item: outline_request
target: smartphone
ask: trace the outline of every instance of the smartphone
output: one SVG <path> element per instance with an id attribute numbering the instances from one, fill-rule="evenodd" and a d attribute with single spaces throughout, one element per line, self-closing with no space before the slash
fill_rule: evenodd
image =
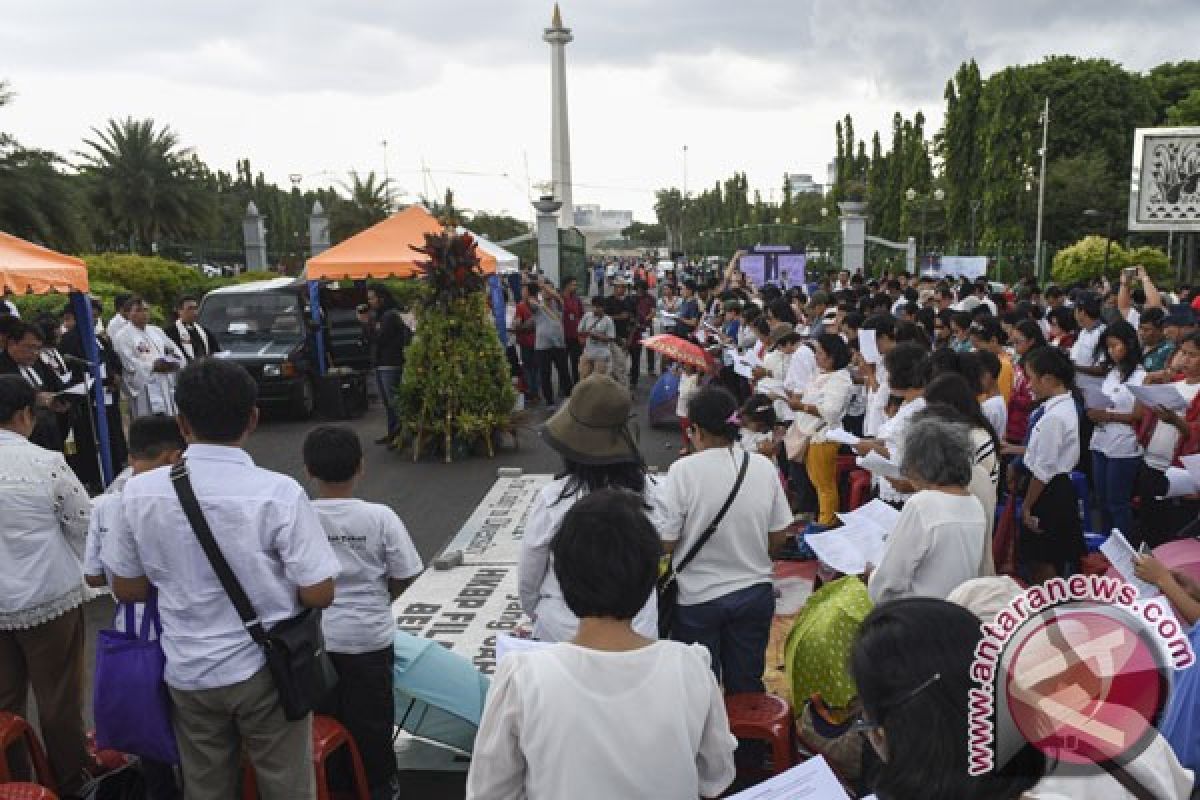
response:
<path id="1" fill-rule="evenodd" d="M 359 304 L 357 307 L 357 313 L 362 314 L 368 313 L 369 309 L 368 304 Z"/>
<path id="2" fill-rule="evenodd" d="M 1127 281 L 1132 281 L 1136 279 L 1138 272 L 1136 267 L 1130 267 L 1122 270 L 1123 275 Z"/>

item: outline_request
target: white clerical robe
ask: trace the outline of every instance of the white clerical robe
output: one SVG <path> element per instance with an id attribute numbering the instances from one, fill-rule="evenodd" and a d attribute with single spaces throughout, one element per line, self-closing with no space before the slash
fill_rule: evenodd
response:
<path id="1" fill-rule="evenodd" d="M 123 364 L 125 384 L 132 400 L 132 415 L 138 417 L 153 414 L 175 414 L 174 391 L 175 373 L 159 373 L 154 371 L 154 366 L 157 361 L 164 359 L 182 364 L 183 358 L 178 349 L 159 327 L 148 325 L 141 329 L 130 323 L 120 331 L 113 345 Z"/>

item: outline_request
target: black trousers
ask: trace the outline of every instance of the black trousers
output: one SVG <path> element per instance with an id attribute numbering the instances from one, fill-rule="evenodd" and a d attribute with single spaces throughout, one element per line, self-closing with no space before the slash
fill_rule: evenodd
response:
<path id="1" fill-rule="evenodd" d="M 1169 486 L 1165 473 L 1142 464 L 1135 482 L 1135 494 L 1140 502 L 1131 543 L 1136 547 L 1143 543 L 1152 548 L 1181 537 L 1184 528 L 1196 521 L 1200 512 L 1200 502 L 1183 498 L 1163 499 Z"/>
<path id="2" fill-rule="evenodd" d="M 559 394 L 564 398 L 570 394 L 573 387 L 566 348 L 562 347 L 535 350 L 535 358 L 540 374 L 540 380 L 543 396 L 547 404 L 553 404 L 555 400 L 554 389 L 551 380 L 552 366 L 558 377 Z"/>
<path id="3" fill-rule="evenodd" d="M 394 718 L 393 693 L 393 648 L 389 646 L 381 650 L 359 654 L 329 653 L 339 679 L 337 685 L 317 709 L 319 713 L 335 717 L 353 737 L 359 750 L 373 797 L 391 796 L 385 792 L 396 772 L 396 762 L 392 742 Z M 331 781 L 336 786 L 350 787 L 349 763 L 339 764 L 335 761 L 331 768 Z"/>
<path id="4" fill-rule="evenodd" d="M 579 383 L 579 364 L 583 349 L 583 345 L 578 339 L 572 340 L 568 339 L 566 347 L 569 363 L 571 380 L 573 385 Z"/>

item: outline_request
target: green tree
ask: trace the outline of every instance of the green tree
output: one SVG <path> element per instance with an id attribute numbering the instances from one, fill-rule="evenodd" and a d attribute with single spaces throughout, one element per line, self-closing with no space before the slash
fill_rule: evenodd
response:
<path id="1" fill-rule="evenodd" d="M 1104 186 L 1110 178 L 1111 172 L 1104 155 L 1093 151 L 1051 161 L 1047 167 L 1043 235 L 1045 241 L 1057 243 L 1072 242 L 1097 231 L 1097 221 L 1084 216 L 1084 211 L 1094 209 L 1117 217 L 1121 207 L 1112 204 L 1112 195 L 1097 192 L 1097 187 Z M 1102 221 L 1098 224 L 1102 227 L 1107 223 Z"/>
<path id="2" fill-rule="evenodd" d="M 666 242 L 666 233 L 663 225 L 657 223 L 653 224 L 635 222 L 621 231 L 622 236 L 636 245 L 651 247 L 664 246 Z"/>
<path id="3" fill-rule="evenodd" d="M 93 137 L 83 141 L 89 150 L 80 154 L 83 160 L 81 170 L 88 180 L 91 199 L 106 230 L 128 242 L 129 249 L 147 254 L 163 237 L 190 237 L 206 229 L 213 210 L 211 196 L 200 190 L 203 167 L 190 148 L 183 148 L 177 134 L 168 126 L 157 127 L 153 119 L 136 120 L 130 117 L 121 120 L 111 119 L 103 129 L 93 129 Z"/>
<path id="4" fill-rule="evenodd" d="M 1200 125 L 1200 88 L 1196 88 L 1170 107 L 1167 111 L 1167 124 L 1174 126 L 1191 126 Z"/>
<path id="5" fill-rule="evenodd" d="M 1169 62 L 1156 66 L 1147 73 L 1146 81 L 1153 94 L 1153 101 L 1155 109 L 1155 124 L 1177 124 L 1170 122 L 1170 109 L 1178 104 L 1192 92 L 1200 87 L 1200 61 L 1194 60 L 1174 63 Z"/>
<path id="6" fill-rule="evenodd" d="M 348 196 L 338 198 L 329 211 L 331 240 L 335 242 L 339 242 L 387 218 L 389 207 L 389 188 L 386 180 L 379 180 L 373 170 L 364 179 L 356 170 L 349 173 L 350 183 L 342 183 L 341 188 Z"/>
<path id="7" fill-rule="evenodd" d="M 983 85 L 978 66 L 973 59 L 960 65 L 953 79 L 947 82 L 944 94 L 947 103 L 943 128 L 935 138 L 935 149 L 943 164 L 947 226 L 950 237 L 973 242 L 978 233 L 977 223 L 981 191 L 982 154 L 980 105 Z"/>
<path id="8" fill-rule="evenodd" d="M 1033 144 L 1031 132 L 1035 127 L 1037 111 L 1034 97 L 1021 69 L 1010 67 L 988 78 L 980 103 L 982 115 L 986 121 L 983 131 L 983 158 L 981 174 L 983 189 L 983 239 L 995 242 L 1024 241 L 1030 228 L 1027 212 L 1030 203 L 1026 186 L 1032 178 Z"/>
<path id="9" fill-rule="evenodd" d="M 530 233 L 531 229 L 529 223 L 511 216 L 480 211 L 470 215 L 464 225 L 472 231 L 494 242 L 500 242 Z"/>
<path id="10" fill-rule="evenodd" d="M 1093 235 L 1085 237 L 1071 246 L 1061 249 L 1055 254 L 1052 265 L 1052 274 L 1055 281 L 1063 285 L 1089 280 L 1104 274 L 1106 245 L 1108 250 L 1108 268 L 1107 275 L 1111 281 L 1122 268 L 1138 265 L 1144 266 L 1157 283 L 1170 278 L 1169 262 L 1166 254 L 1157 248 L 1143 247 L 1127 250 L 1114 240 L 1110 245 L 1105 237 Z"/>

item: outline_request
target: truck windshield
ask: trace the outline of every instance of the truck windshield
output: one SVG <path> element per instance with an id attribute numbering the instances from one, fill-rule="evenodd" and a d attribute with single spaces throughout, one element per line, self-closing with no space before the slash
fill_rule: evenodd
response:
<path id="1" fill-rule="evenodd" d="M 221 338 L 238 337 L 261 339 L 298 339 L 303 336 L 304 330 L 298 296 L 288 293 L 250 292 L 243 294 L 213 294 L 206 297 L 200 315 L 201 323 L 212 330 Z"/>

